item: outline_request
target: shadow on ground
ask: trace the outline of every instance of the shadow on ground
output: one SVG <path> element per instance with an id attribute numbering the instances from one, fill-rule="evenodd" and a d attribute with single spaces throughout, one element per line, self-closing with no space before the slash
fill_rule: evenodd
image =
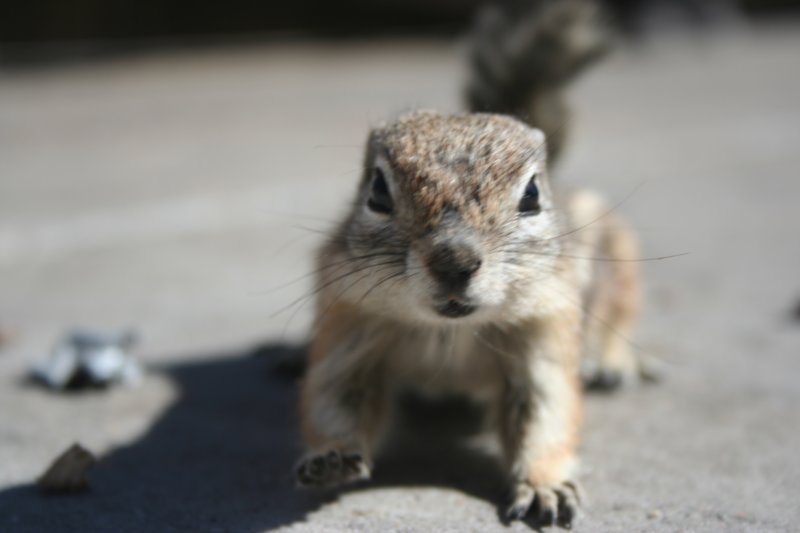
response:
<path id="1" fill-rule="evenodd" d="M 250 353 L 226 353 L 158 369 L 176 382 L 180 396 L 140 439 L 105 456 L 91 473 L 92 490 L 82 495 L 42 496 L 31 486 L 17 486 L 0 492 L 0 530 L 32 532 L 225 531 L 253 533 L 304 520 L 308 514 L 336 496 L 332 494 L 311 494 L 294 489 L 293 466 L 302 451 L 296 428 L 296 368 L 276 363 L 301 359 L 300 349 L 275 344 Z M 348 490 L 367 490 L 375 486 L 451 486 L 497 504 L 502 503 L 504 487 L 498 468 L 489 458 L 453 445 L 454 439 L 475 428 L 477 415 L 467 406 L 449 403 L 423 409 L 412 399 L 407 399 L 403 411 L 412 415 L 412 430 L 394 440 L 397 444 L 377 466 L 374 481 Z M 417 411 L 427 411 L 427 416 L 415 417 Z"/>

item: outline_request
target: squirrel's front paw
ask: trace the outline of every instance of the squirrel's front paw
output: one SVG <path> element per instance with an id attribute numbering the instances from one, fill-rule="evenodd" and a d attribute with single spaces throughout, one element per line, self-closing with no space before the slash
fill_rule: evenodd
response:
<path id="1" fill-rule="evenodd" d="M 519 483 L 514 490 L 514 499 L 507 511 L 507 517 L 511 520 L 529 519 L 537 528 L 556 525 L 569 530 L 579 508 L 582 492 L 578 484 L 572 481 L 567 481 L 557 485 L 545 487 L 535 487 L 526 482 Z"/>
<path id="2" fill-rule="evenodd" d="M 370 469 L 362 455 L 358 453 L 342 454 L 334 449 L 324 454 L 311 455 L 301 461 L 296 470 L 298 484 L 303 487 L 325 488 L 370 478 Z"/>

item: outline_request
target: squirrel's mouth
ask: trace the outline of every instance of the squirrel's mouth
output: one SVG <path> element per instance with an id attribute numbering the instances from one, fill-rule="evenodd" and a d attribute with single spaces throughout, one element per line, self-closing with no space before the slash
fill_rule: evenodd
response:
<path id="1" fill-rule="evenodd" d="M 464 302 L 452 299 L 448 299 L 445 303 L 435 306 L 436 311 L 441 315 L 450 318 L 460 318 L 469 315 L 475 311 L 477 307 Z"/>

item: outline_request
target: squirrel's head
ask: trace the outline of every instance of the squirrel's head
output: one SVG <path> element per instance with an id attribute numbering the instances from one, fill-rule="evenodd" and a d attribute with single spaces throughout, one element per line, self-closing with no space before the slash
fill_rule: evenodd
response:
<path id="1" fill-rule="evenodd" d="M 535 284 L 554 275 L 560 243 L 558 213 L 554 208 L 546 167 L 544 134 L 510 117 L 485 114 L 445 115 L 429 112 L 414 112 L 371 132 L 368 143 L 364 171 L 353 210 L 334 243 L 337 259 L 324 268 L 321 283 L 338 284 L 338 296 L 365 306 L 372 311 L 410 320 L 432 321 L 514 319 L 520 299 L 530 296 Z"/>

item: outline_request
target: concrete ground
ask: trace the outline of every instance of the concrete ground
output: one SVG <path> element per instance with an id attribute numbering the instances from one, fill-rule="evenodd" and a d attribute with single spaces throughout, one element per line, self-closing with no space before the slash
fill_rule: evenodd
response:
<path id="1" fill-rule="evenodd" d="M 311 251 L 325 228 L 343 211 L 354 186 L 367 127 L 413 106 L 457 110 L 463 51 L 447 42 L 400 42 L 277 45 L 150 54 L 91 63 L 0 73 L 0 326 L 12 335 L 0 354 L 0 532 L 260 531 L 526 531 L 526 524 L 502 525 L 497 511 L 505 495 L 497 472 L 486 458 L 458 449 L 411 452 L 378 465 L 376 482 L 338 495 L 310 496 L 293 490 L 291 469 L 300 451 L 295 426 L 293 381 L 269 370 L 303 342 L 309 319 L 308 291 Z M 663 383 L 588 399 L 583 481 L 591 499 L 575 530 L 588 532 L 797 531 L 800 526 L 800 323 L 791 316 L 800 299 L 800 34 L 795 27 L 771 27 L 713 36 L 662 37 L 637 51 L 621 51 L 577 84 L 575 136 L 557 179 L 600 189 L 614 202 L 628 197 L 619 209 L 638 227 L 647 256 L 691 252 L 681 258 L 645 264 L 647 310 L 636 340 L 661 365 Z M 137 328 L 142 338 L 139 353 L 151 371 L 139 388 L 58 395 L 26 382 L 28 365 L 44 355 L 63 330 L 75 325 Z M 30 485 L 54 457 L 74 441 L 103 457 L 91 474 L 93 491 L 78 496 L 40 497 Z"/>

